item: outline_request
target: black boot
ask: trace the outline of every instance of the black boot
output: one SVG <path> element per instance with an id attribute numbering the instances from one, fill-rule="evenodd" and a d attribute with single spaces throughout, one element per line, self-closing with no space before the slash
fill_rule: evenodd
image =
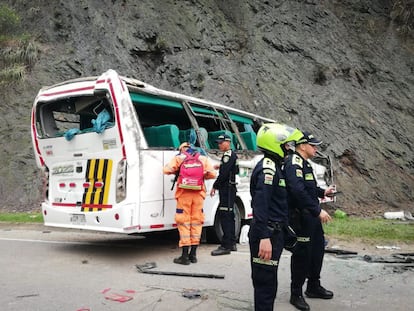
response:
<path id="1" fill-rule="evenodd" d="M 304 310 L 305 311 L 310 310 L 310 306 L 307 303 L 302 295 L 291 295 L 290 299 L 290 303 L 298 309 L 300 310 Z"/>
<path id="2" fill-rule="evenodd" d="M 229 254 L 231 253 L 231 249 L 228 249 L 222 246 L 219 246 L 217 249 L 212 251 L 211 254 L 212 256 L 216 256 Z"/>
<path id="3" fill-rule="evenodd" d="M 182 255 L 179 257 L 174 259 L 173 262 L 177 264 L 187 265 L 191 264 L 190 263 L 188 252 L 189 248 L 188 246 L 183 246 L 182 249 Z"/>
<path id="4" fill-rule="evenodd" d="M 197 263 L 197 259 L 196 255 L 197 245 L 192 245 L 190 251 L 189 255 L 189 259 L 191 263 Z"/>
<path id="5" fill-rule="evenodd" d="M 309 286 L 309 283 L 307 289 L 305 292 L 306 296 L 310 298 L 330 299 L 332 299 L 334 295 L 332 291 L 326 289 L 319 284 L 318 284 L 314 286 Z"/>

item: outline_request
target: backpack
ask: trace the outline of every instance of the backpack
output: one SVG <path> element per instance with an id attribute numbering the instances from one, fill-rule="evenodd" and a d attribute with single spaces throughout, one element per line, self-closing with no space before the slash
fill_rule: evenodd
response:
<path id="1" fill-rule="evenodd" d="M 180 169 L 178 179 L 178 188 L 193 190 L 197 191 L 202 190 L 204 181 L 204 170 L 203 163 L 199 160 L 200 155 L 198 152 L 193 155 L 185 152 L 186 157 L 182 163 Z"/>

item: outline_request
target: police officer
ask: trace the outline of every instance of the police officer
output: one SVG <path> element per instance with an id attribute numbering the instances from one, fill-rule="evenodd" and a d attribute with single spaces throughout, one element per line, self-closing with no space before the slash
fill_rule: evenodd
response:
<path id="1" fill-rule="evenodd" d="M 324 235 L 322 224 L 331 220 L 330 215 L 320 207 L 318 197 L 323 197 L 334 192 L 334 187 L 330 186 L 325 190 L 317 186 L 311 165 L 308 161 L 316 155 L 317 148 L 322 142 L 309 133 L 304 132 L 302 137 L 296 141 L 295 152 L 288 155 L 285 161 L 284 170 L 289 199 L 289 204 L 291 216 L 291 223 L 297 234 L 297 245 L 291 257 L 291 292 L 290 303 L 300 310 L 310 310 L 309 306 L 305 300 L 302 293 L 302 288 L 306 278 L 308 278 L 306 296 L 310 298 L 332 299 L 334 293 L 321 286 L 320 281 L 320 275 L 324 253 Z"/>
<path id="2" fill-rule="evenodd" d="M 254 290 L 254 306 L 256 311 L 264 311 L 273 310 L 277 291 L 278 282 L 277 277 L 279 261 L 284 245 L 284 233 L 288 220 L 288 211 L 287 192 L 281 167 L 286 150 L 285 144 L 303 134 L 298 130 L 282 124 L 271 123 L 262 125 L 257 134 L 257 146 L 264 154 L 264 158 L 258 162 L 251 175 L 250 188 L 252 199 L 251 203 L 253 211 L 253 217 L 249 232 L 249 238 L 251 269 L 251 274 Z"/>
<path id="3" fill-rule="evenodd" d="M 228 134 L 219 135 L 216 141 L 218 144 L 220 150 L 224 152 L 219 166 L 215 166 L 215 169 L 219 169 L 219 174 L 210 192 L 211 197 L 215 195 L 216 190 L 219 190 L 219 199 L 218 214 L 223 232 L 223 236 L 221 244 L 217 249 L 211 252 L 212 256 L 224 255 L 237 250 L 236 244 L 235 227 L 234 204 L 237 189 L 236 188 L 235 176 L 238 172 L 237 155 L 231 148 L 231 138 Z"/>

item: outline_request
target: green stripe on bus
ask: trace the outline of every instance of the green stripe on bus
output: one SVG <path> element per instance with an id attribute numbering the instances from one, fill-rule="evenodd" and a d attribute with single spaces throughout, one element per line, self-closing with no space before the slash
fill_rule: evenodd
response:
<path id="1" fill-rule="evenodd" d="M 154 96 L 146 95 L 135 93 L 130 93 L 132 102 L 135 103 L 142 103 L 151 104 L 174 108 L 183 109 L 183 107 L 180 102 L 169 100 L 162 98 Z M 231 113 L 229 113 L 230 118 L 234 121 L 252 125 L 253 124 L 253 120 L 249 118 Z M 223 115 L 219 112 L 214 111 L 207 108 L 199 107 L 192 106 L 192 108 L 195 112 L 208 114 L 209 115 L 216 115 L 221 116 Z"/>
<path id="2" fill-rule="evenodd" d="M 177 102 L 153 96 L 144 95 L 135 93 L 130 93 L 131 97 L 131 100 L 135 103 L 143 103 L 152 104 L 176 108 L 183 109 L 183 108 L 180 102 Z"/>

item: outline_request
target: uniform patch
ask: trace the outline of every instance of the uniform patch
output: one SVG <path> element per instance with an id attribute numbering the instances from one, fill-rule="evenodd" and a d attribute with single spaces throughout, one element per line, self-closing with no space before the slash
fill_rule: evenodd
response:
<path id="1" fill-rule="evenodd" d="M 285 179 L 280 179 L 279 182 L 279 186 L 282 187 L 286 187 L 286 184 Z"/>
<path id="2" fill-rule="evenodd" d="M 273 161 L 268 158 L 264 158 L 263 163 L 263 170 L 268 169 L 273 170 L 271 171 L 276 171 L 276 166 L 274 162 L 275 161 Z"/>
<path id="3" fill-rule="evenodd" d="M 295 153 L 292 158 L 292 164 L 297 165 L 301 167 L 303 167 L 303 159 L 297 155 Z"/>
<path id="4" fill-rule="evenodd" d="M 307 173 L 305 176 L 305 180 L 314 180 L 314 175 L 311 173 Z"/>
<path id="5" fill-rule="evenodd" d="M 273 183 L 273 176 L 275 175 L 265 174 L 264 177 L 264 184 L 272 185 Z"/>
<path id="6" fill-rule="evenodd" d="M 231 158 L 227 155 L 225 155 L 222 160 L 224 162 L 222 163 L 227 163 L 230 159 Z"/>
<path id="7" fill-rule="evenodd" d="M 296 176 L 302 178 L 303 178 L 303 174 L 302 170 L 298 169 L 296 171 Z"/>

